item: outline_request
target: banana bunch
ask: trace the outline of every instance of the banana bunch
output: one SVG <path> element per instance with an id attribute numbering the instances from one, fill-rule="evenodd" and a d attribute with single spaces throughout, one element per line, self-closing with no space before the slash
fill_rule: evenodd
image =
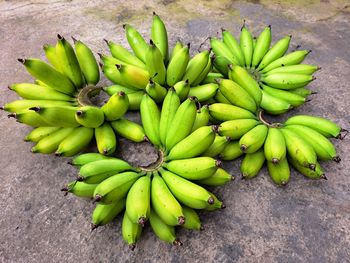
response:
<path id="1" fill-rule="evenodd" d="M 138 31 L 132 26 L 127 24 L 123 26 L 125 31 L 126 37 L 132 51 L 131 53 L 121 45 L 105 39 L 105 41 L 110 51 L 111 56 L 99 54 L 104 75 L 116 85 L 103 88 L 110 95 L 123 91 L 129 96 L 129 110 L 139 110 L 143 94 L 148 94 L 157 104 L 162 103 L 170 87 L 174 88 L 181 101 L 185 100 L 189 96 L 196 96 L 199 101 L 206 101 L 214 97 L 218 88 L 217 83 L 211 83 L 207 76 L 212 69 L 212 59 L 210 56 L 210 50 L 202 51 L 191 58 L 189 53 L 190 45 L 185 45 L 178 41 L 169 56 L 168 36 L 165 25 L 159 16 L 154 12 L 151 31 L 151 39 L 149 45 Z"/>
<path id="2" fill-rule="evenodd" d="M 80 167 L 79 174 L 76 180 L 68 184 L 62 190 L 80 197 L 92 198 L 97 204 L 92 216 L 92 229 L 108 223 L 120 213 L 125 210 L 122 224 L 122 237 L 133 250 L 142 230 L 148 220 L 157 237 L 164 241 L 177 245 L 182 243 L 176 238 L 175 227 L 179 226 L 189 229 L 199 230 L 202 228 L 200 219 L 196 211 L 201 209 L 209 211 L 224 208 L 223 204 L 214 194 L 207 190 L 204 186 L 221 186 L 232 180 L 232 176 L 220 167 L 222 162 L 211 157 L 215 155 L 223 148 L 227 141 L 218 136 L 216 126 L 208 126 L 209 112 L 207 106 L 197 110 L 196 98 L 190 97 L 180 104 L 180 98 L 172 87 L 166 95 L 161 110 L 149 94 L 144 94 L 140 106 L 141 117 L 145 132 L 149 140 L 158 150 L 158 160 L 147 166 L 134 167 L 122 160 L 97 153 L 91 153 L 83 154 L 74 158 L 70 164 Z"/>
<path id="3" fill-rule="evenodd" d="M 139 142 L 146 139 L 143 129 L 140 125 L 122 118 L 129 106 L 128 96 L 122 91 L 117 92 L 101 107 L 93 105 L 90 98 L 100 93 L 101 88 L 96 86 L 100 78 L 99 67 L 91 50 L 82 42 L 73 38 L 75 50 L 66 39 L 59 35 L 56 46 L 44 45 L 45 54 L 49 63 L 36 59 L 18 59 L 35 79 L 35 83 L 19 83 L 11 85 L 9 89 L 13 90 L 23 99 L 10 102 L 1 108 L 9 112 L 9 117 L 14 117 L 18 122 L 35 127 L 24 139 L 36 143 L 31 151 L 35 153 L 54 153 L 60 156 L 73 156 L 82 150 L 95 138 L 99 152 L 108 155 L 114 152 L 117 146 L 116 133 L 133 141 Z"/>
<path id="4" fill-rule="evenodd" d="M 239 42 L 228 30 L 222 29 L 222 39 L 214 38 L 209 39 L 212 49 L 216 57 L 213 62 L 215 70 L 221 73 L 210 73 L 206 81 L 214 83 L 217 78 L 229 78 L 248 91 L 248 93 L 254 97 L 258 107 L 261 107 L 266 112 L 270 114 L 280 114 L 300 105 L 307 101 L 307 96 L 315 93 L 304 87 L 316 78 L 312 74 L 321 68 L 315 65 L 302 64 L 303 60 L 312 51 L 308 50 L 296 50 L 286 54 L 290 44 L 291 36 L 287 36 L 279 40 L 271 47 L 271 26 L 267 26 L 260 34 L 257 38 L 254 39 L 244 23 L 241 32 Z"/>

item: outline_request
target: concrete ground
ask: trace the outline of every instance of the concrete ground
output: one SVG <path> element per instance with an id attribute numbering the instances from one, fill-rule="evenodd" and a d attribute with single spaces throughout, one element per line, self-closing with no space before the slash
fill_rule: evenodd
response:
<path id="1" fill-rule="evenodd" d="M 226 186 L 213 190 L 227 205 L 226 210 L 200 214 L 206 231 L 194 232 L 179 229 L 178 236 L 185 245 L 181 247 L 174 247 L 159 241 L 147 227 L 134 252 L 128 250 L 121 237 L 119 220 L 90 234 L 90 216 L 93 206 L 91 202 L 70 196 L 64 197 L 59 188 L 76 175 L 76 169 L 66 164 L 67 159 L 30 153 L 31 144 L 23 142 L 23 137 L 31 130 L 6 117 L 6 113 L 0 113 L 0 165 L 1 169 L 0 200 L 0 262 L 231 262 L 350 262 L 350 138 L 335 143 L 342 159 L 340 164 L 330 162 L 323 164 L 329 181 L 309 181 L 293 171 L 291 181 L 287 188 L 279 188 L 272 184 L 265 167 L 257 179 L 247 181 L 237 180 Z M 191 42 L 195 50 L 207 36 L 215 36 L 222 26 L 238 35 L 243 18 L 255 34 L 271 23 L 274 41 L 286 35 L 293 34 L 292 45 L 300 44 L 304 48 L 313 50 L 306 61 L 323 67 L 310 87 L 319 93 L 311 97 L 313 101 L 291 112 L 317 115 L 329 118 L 348 128 L 350 119 L 349 101 L 350 97 L 350 54 L 349 50 L 350 34 L 350 9 L 348 1 L 323 0 L 319 1 L 191 1 L 180 0 L 142 1 L 89 1 L 76 0 L 34 1 L 0 1 L 0 76 L 0 105 L 18 98 L 6 88 L 8 84 L 32 80 L 17 60 L 18 57 L 43 57 L 42 44 L 55 42 L 57 32 L 67 37 L 72 35 L 90 45 L 95 52 L 107 52 L 103 37 L 125 44 L 122 27 L 122 23 L 130 23 L 137 27 L 145 36 L 149 37 L 151 14 L 155 10 L 167 24 L 171 45 L 179 38 L 186 42 Z M 133 161 L 138 160 L 143 162 L 150 160 L 148 147 L 138 147 L 122 140 L 122 156 Z M 239 161 L 224 163 L 231 173 L 239 177 Z"/>

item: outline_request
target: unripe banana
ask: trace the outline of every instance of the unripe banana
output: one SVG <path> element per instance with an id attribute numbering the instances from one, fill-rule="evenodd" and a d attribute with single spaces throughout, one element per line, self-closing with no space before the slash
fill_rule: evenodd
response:
<path id="1" fill-rule="evenodd" d="M 101 109 L 104 113 L 106 120 L 110 121 L 114 121 L 120 118 L 127 112 L 129 105 L 129 100 L 127 95 L 123 92 L 120 92 L 115 94 L 110 97 L 106 104 L 103 105 Z"/>
<path id="2" fill-rule="evenodd" d="M 14 119 L 15 117 L 17 122 L 26 124 L 26 125 L 34 127 L 39 127 L 44 126 L 49 127 L 53 126 L 51 125 L 44 120 L 41 116 L 31 110 L 25 110 L 18 113 L 12 113 L 8 115 L 8 118 L 13 117 Z"/>
<path id="3" fill-rule="evenodd" d="M 183 206 L 182 208 L 184 215 L 186 219 L 184 224 L 181 226 L 187 229 L 194 230 L 203 230 L 200 219 L 196 211 L 191 208 L 187 207 L 188 206 Z"/>
<path id="4" fill-rule="evenodd" d="M 25 99 L 23 100 L 16 100 L 8 103 L 1 107 L 0 108 L 2 110 L 3 110 L 14 113 L 17 112 L 22 112 L 27 110 L 32 107 L 37 106 L 42 107 L 46 105 L 57 106 L 72 106 L 74 105 L 70 102 L 54 100 L 29 100 Z"/>
<path id="5" fill-rule="evenodd" d="M 208 191 L 202 187 L 171 172 L 170 172 L 163 169 L 159 172 L 161 172 L 162 177 L 166 183 L 172 193 L 176 198 L 178 200 L 183 204 L 191 208 L 196 209 L 203 209 L 209 207 L 214 204 L 214 199 L 212 195 Z"/>
<path id="6" fill-rule="evenodd" d="M 261 70 L 263 69 L 272 62 L 278 59 L 283 56 L 288 49 L 291 38 L 291 36 L 286 36 L 275 43 L 265 55 L 262 59 L 258 66 L 257 70 Z"/>
<path id="7" fill-rule="evenodd" d="M 204 84 L 199 86 L 193 87 L 190 88 L 189 93 L 189 94 L 187 95 L 196 97 L 199 100 L 197 101 L 203 102 L 208 100 L 214 97 L 217 91 L 219 86 L 217 84 L 213 83 L 208 83 L 210 84 Z"/>
<path id="8" fill-rule="evenodd" d="M 172 51 L 170 56 L 169 61 L 174 57 L 176 53 L 184 47 L 183 43 L 179 40 L 178 40 L 175 45 Z"/>
<path id="9" fill-rule="evenodd" d="M 216 127 L 214 126 L 205 126 L 199 128 L 193 132 L 185 138 L 176 144 L 170 151 L 165 160 L 171 160 L 186 159 L 195 157 L 200 155 L 204 152 L 211 146 L 214 141 L 215 137 Z"/>
<path id="10" fill-rule="evenodd" d="M 180 141 L 189 135 L 192 129 L 196 116 L 196 103 L 194 97 L 190 97 L 182 103 L 179 107 L 175 114 L 170 126 L 169 125 L 169 130 L 166 137 L 166 143 L 165 145 L 167 150 L 169 151 Z"/>
<path id="11" fill-rule="evenodd" d="M 281 130 L 284 136 L 288 153 L 290 157 L 296 160 L 303 166 L 312 169 L 310 170 L 315 170 L 317 160 L 317 156 L 312 146 L 296 133 L 288 129 L 282 128 Z"/>
<path id="12" fill-rule="evenodd" d="M 127 119 L 121 118 L 121 119 L 114 121 L 110 123 L 112 127 L 115 131 L 118 134 L 127 139 L 135 142 L 139 142 L 146 141 L 147 139 L 143 127 L 140 125 Z"/>
<path id="13" fill-rule="evenodd" d="M 292 108 L 291 104 L 284 100 L 278 97 L 276 97 L 272 95 L 264 90 L 262 92 L 263 95 L 262 100 L 260 105 L 263 110 L 272 115 L 278 115 L 286 112 Z"/>
<path id="14" fill-rule="evenodd" d="M 232 105 L 221 103 L 215 103 L 210 105 L 209 106 L 209 112 L 212 117 L 219 121 L 226 121 L 238 119 L 255 119 L 256 117 L 253 113 L 245 109 Z"/>
<path id="15" fill-rule="evenodd" d="M 263 87 L 263 92 L 275 97 L 283 100 L 290 104 L 292 106 L 299 106 L 305 102 L 306 100 L 304 97 L 297 94 L 295 94 L 289 91 L 272 88 L 263 84 L 261 84 L 262 89 Z"/>
<path id="16" fill-rule="evenodd" d="M 204 105 L 199 109 L 197 110 L 196 117 L 195 121 L 192 128 L 192 132 L 196 130 L 201 127 L 208 125 L 209 121 L 209 116 L 210 118 L 209 111 L 209 107 L 208 105 Z"/>
<path id="17" fill-rule="evenodd" d="M 244 23 L 241 29 L 240 40 L 240 46 L 242 50 L 244 56 L 246 68 L 250 68 L 252 60 L 253 52 L 253 39 L 251 34 L 246 27 Z"/>
<path id="18" fill-rule="evenodd" d="M 318 162 L 316 162 L 316 166 L 314 171 L 301 165 L 300 164 L 298 161 L 292 158 L 288 158 L 288 160 L 292 165 L 295 169 L 305 176 L 311 179 L 323 179 L 327 180 L 327 178 L 323 170 Z"/>
<path id="19" fill-rule="evenodd" d="M 264 75 L 269 75 L 279 73 L 287 73 L 300 74 L 311 75 L 315 72 L 321 68 L 315 65 L 303 64 L 298 64 L 296 65 L 282 66 L 269 71 L 263 74 Z"/>
<path id="20" fill-rule="evenodd" d="M 266 160 L 275 164 L 279 162 L 281 160 L 285 158 L 286 154 L 286 146 L 284 137 L 280 130 L 281 129 L 270 127 L 264 144 L 264 151 Z"/>
<path id="21" fill-rule="evenodd" d="M 60 63 L 58 59 L 56 54 L 56 50 L 54 46 L 47 44 L 46 43 L 43 47 L 43 49 L 45 53 L 45 55 L 50 64 L 58 71 L 60 71 Z"/>
<path id="22" fill-rule="evenodd" d="M 261 76 L 261 81 L 274 88 L 284 89 L 286 90 L 303 87 L 305 86 L 315 79 L 313 76 L 304 74 L 286 73 L 273 73 L 275 74 L 264 75 L 266 76 Z"/>
<path id="23" fill-rule="evenodd" d="M 218 132 L 221 136 L 225 136 L 229 137 L 233 140 L 239 139 L 240 138 L 259 124 L 259 121 L 258 121 L 254 119 L 238 119 L 234 120 L 226 121 L 219 125 Z"/>
<path id="24" fill-rule="evenodd" d="M 234 178 L 231 174 L 227 173 L 224 169 L 220 168 L 218 168 L 216 172 L 211 176 L 205 179 L 195 181 L 199 184 L 207 185 L 212 186 L 221 186 L 231 181 L 232 180 L 234 180 Z"/>
<path id="25" fill-rule="evenodd" d="M 148 94 L 156 103 L 161 103 L 164 99 L 167 93 L 167 89 L 163 87 L 156 82 L 155 82 L 152 80 L 151 79 L 145 89 Z"/>
<path id="26" fill-rule="evenodd" d="M 208 57 L 207 63 L 206 65 L 203 69 L 202 71 L 195 80 L 192 84 L 192 86 L 197 86 L 205 79 L 208 74 L 212 69 L 213 65 L 212 61 L 215 59 L 215 56 L 210 57 L 209 55 Z"/>
<path id="27" fill-rule="evenodd" d="M 182 225 L 185 223 L 185 218 L 183 213 L 182 208 L 178 201 L 175 198 L 168 188 L 168 187 L 164 181 L 159 175 L 155 174 L 152 180 L 152 188 L 151 192 L 152 208 L 158 215 L 166 224 L 171 226 Z"/>
<path id="28" fill-rule="evenodd" d="M 128 94 L 129 102 L 129 110 L 138 110 L 140 109 L 140 105 L 143 97 L 145 93 L 143 91 L 139 91 L 131 94 Z"/>
<path id="29" fill-rule="evenodd" d="M 229 68 L 228 68 L 230 64 L 232 64 L 228 59 L 222 56 L 216 56 L 213 61 L 214 68 L 218 71 L 225 76 L 229 76 L 228 75 Z"/>
<path id="30" fill-rule="evenodd" d="M 186 71 L 183 77 L 183 80 L 188 80 L 190 85 L 198 78 L 201 73 L 206 67 L 208 63 L 209 55 L 210 51 L 209 53 L 208 49 L 197 54 L 190 60 L 186 69 Z"/>
<path id="31" fill-rule="evenodd" d="M 58 59 L 60 63 L 60 68 L 63 73 L 70 79 L 77 89 L 82 88 L 82 87 L 84 83 L 82 72 L 76 55 L 73 48 L 70 44 L 65 38 L 60 35 L 57 35 L 58 39 L 56 46 L 56 54 Z"/>
<path id="32" fill-rule="evenodd" d="M 218 89 L 216 94 L 214 98 L 217 103 L 222 103 L 231 105 L 231 103 L 223 94 L 220 89 Z M 255 101 L 254 102 L 255 104 Z"/>
<path id="33" fill-rule="evenodd" d="M 152 23 L 151 36 L 153 41 L 160 51 L 162 55 L 164 63 L 166 64 L 168 60 L 168 40 L 167 31 L 165 26 L 161 18 L 154 12 L 153 13 L 153 18 Z"/>
<path id="34" fill-rule="evenodd" d="M 130 46 L 137 57 L 144 62 L 146 61 L 145 56 L 146 53 L 148 49 L 148 45 L 138 31 L 130 25 L 126 24 L 122 26 L 124 27 L 127 39 L 127 40 Z"/>
<path id="35" fill-rule="evenodd" d="M 89 84 L 95 85 L 99 82 L 100 76 L 99 72 L 99 68 L 95 58 L 90 48 L 87 46 L 82 42 L 73 38 L 73 39 L 75 46 L 76 54 L 79 64 L 81 70 L 84 77 L 86 83 Z"/>
<path id="36" fill-rule="evenodd" d="M 25 137 L 25 141 L 37 142 L 41 140 L 43 138 L 51 134 L 61 128 L 59 127 L 39 127 L 34 129 Z"/>
<path id="37" fill-rule="evenodd" d="M 224 149 L 227 146 L 231 139 L 230 137 L 226 137 L 218 135 L 217 136 L 216 134 L 215 139 L 208 149 L 202 154 L 203 156 L 214 157 L 218 156 Z"/>
<path id="38" fill-rule="evenodd" d="M 243 88 L 233 81 L 228 79 L 224 79 L 219 82 L 219 89 L 222 94 L 230 103 L 231 104 L 248 110 L 254 113 L 255 113 L 257 109 L 257 105 L 253 97 Z"/>
<path id="39" fill-rule="evenodd" d="M 121 65 L 117 64 L 116 67 L 120 74 L 122 81 L 123 82 L 117 81 L 115 83 L 123 85 L 124 84 L 128 87 L 136 88 L 137 89 L 145 89 L 151 76 L 150 75 L 146 70 L 137 67 L 132 65 Z"/>
<path id="40" fill-rule="evenodd" d="M 190 58 L 189 51 L 189 46 L 185 46 L 176 52 L 176 53 L 171 59 L 167 67 L 167 72 L 166 77 L 167 81 L 166 81 L 169 86 L 173 86 L 182 79 L 184 75 Z"/>
<path id="41" fill-rule="evenodd" d="M 82 182 L 74 181 L 70 183 L 69 183 L 63 188 L 60 190 L 68 193 L 68 192 L 74 194 L 75 196 L 88 198 L 92 198 L 93 196 L 94 191 L 97 185 L 98 184 L 89 184 Z"/>
<path id="42" fill-rule="evenodd" d="M 91 156 L 87 162 L 84 157 L 83 163 L 80 169 L 78 177 L 78 181 L 83 181 L 90 184 L 94 184 L 99 183 L 111 176 L 127 170 L 135 170 L 131 165 L 124 161 L 119 159 L 110 157 L 106 158 L 98 157 L 99 158 L 93 157 L 97 161 L 91 161 Z M 74 161 L 73 164 L 77 162 L 78 161 Z"/>
<path id="43" fill-rule="evenodd" d="M 198 157 L 194 158 L 185 159 L 177 160 L 173 160 L 164 164 L 166 169 L 178 175 L 190 180 L 198 180 L 207 178 L 213 175 L 221 164 L 221 162 L 210 157 Z"/>
<path id="44" fill-rule="evenodd" d="M 75 88 L 73 84 L 69 79 L 69 78 L 64 75 L 46 63 L 38 59 L 18 59 L 18 61 L 22 63 L 26 68 L 27 70 L 34 78 L 39 80 L 56 90 L 65 94 L 72 95 L 76 92 Z"/>
<path id="45" fill-rule="evenodd" d="M 81 154 L 73 158 L 69 163 L 70 164 L 76 166 L 82 166 L 88 163 L 94 162 L 100 160 L 104 160 L 112 158 L 98 153 L 83 153 L 85 154 Z"/>
<path id="46" fill-rule="evenodd" d="M 179 97 L 181 101 L 184 101 L 188 96 L 190 91 L 190 87 L 188 79 L 183 81 L 177 82 L 173 87 L 176 92 L 176 93 Z"/>
<path id="47" fill-rule="evenodd" d="M 238 42 L 230 32 L 224 29 L 222 29 L 222 37 L 223 41 L 233 55 L 236 59 L 238 63 L 238 65 L 243 66 L 245 65 L 244 55 L 243 55 L 242 51 Z"/>
<path id="48" fill-rule="evenodd" d="M 156 45 L 154 44 L 152 40 L 150 40 L 150 46 L 149 46 L 145 56 L 146 61 L 145 59 L 146 67 L 147 69 L 149 74 L 153 80 L 161 85 L 165 85 L 166 75 L 166 69 L 164 64 L 163 57 L 160 51 Z"/>
<path id="49" fill-rule="evenodd" d="M 127 86 L 131 88 L 133 88 L 135 87 L 128 85 L 130 84 L 126 82 L 118 69 L 117 65 L 101 65 L 102 71 L 107 78 L 108 79 L 114 83 L 117 84 L 124 86 Z M 138 89 L 138 88 L 134 88 L 136 89 Z"/>
<path id="50" fill-rule="evenodd" d="M 256 177 L 261 169 L 265 161 L 264 151 L 262 148 L 257 151 L 253 153 L 249 153 L 245 155 L 241 164 L 240 168 L 242 176 L 242 178 L 246 179 L 250 179 Z"/>
<path id="51" fill-rule="evenodd" d="M 224 57 L 230 61 L 230 63 L 234 64 L 235 65 L 239 64 L 239 62 L 235 56 L 232 53 L 227 45 L 220 40 L 216 38 L 210 38 L 210 45 L 212 49 L 216 56 Z"/>
<path id="52" fill-rule="evenodd" d="M 270 176 L 274 183 L 280 185 L 286 185 L 289 181 L 290 175 L 290 171 L 287 159 L 285 158 L 281 160 L 280 161 L 280 162 L 276 164 L 275 164 L 271 162 L 267 161 L 267 166 L 269 173 Z"/>
<path id="53" fill-rule="evenodd" d="M 137 89 L 129 88 L 119 85 L 111 85 L 113 86 L 104 87 L 103 90 L 110 96 L 111 96 L 122 91 L 123 92 L 128 95 L 134 93 L 139 92 L 139 90 Z"/>
<path id="54" fill-rule="evenodd" d="M 317 92 L 314 92 L 308 89 L 304 88 L 298 88 L 290 90 L 289 91 L 289 92 L 299 95 L 305 98 L 310 95 L 313 94 L 317 94 Z"/>
<path id="55" fill-rule="evenodd" d="M 122 173 L 116 174 L 106 179 L 97 185 L 94 192 L 94 198 L 95 202 L 100 202 L 108 204 L 119 201 L 125 197 L 131 187 L 135 182 L 142 174 L 134 172 L 124 172 Z"/>
<path id="56" fill-rule="evenodd" d="M 206 211 L 214 211 L 218 209 L 224 209 L 226 207 L 213 193 L 209 192 L 211 196 L 212 196 L 214 201 L 212 205 L 209 206 L 204 209 Z"/>
<path id="57" fill-rule="evenodd" d="M 97 204 L 92 214 L 92 230 L 93 230 L 100 226 L 105 225 L 112 221 L 120 212 L 124 210 L 125 206 L 125 199 L 123 199 L 111 204 Z"/>
<path id="58" fill-rule="evenodd" d="M 176 237 L 175 232 L 175 228 L 172 226 L 167 225 L 159 216 L 155 211 L 151 210 L 150 215 L 150 224 L 154 233 L 155 233 L 158 238 L 162 240 L 171 244 L 181 246 L 182 244 Z"/>
<path id="59" fill-rule="evenodd" d="M 149 140 L 155 145 L 159 147 L 161 146 L 159 130 L 160 116 L 160 112 L 156 103 L 146 94 L 145 94 L 142 99 L 140 107 L 142 123 L 146 134 Z"/>
<path id="60" fill-rule="evenodd" d="M 254 48 L 252 60 L 252 67 L 255 68 L 257 67 L 263 58 L 269 50 L 271 42 L 271 27 L 270 25 L 266 27 L 265 28 L 259 36 L 256 41 Z"/>
<path id="61" fill-rule="evenodd" d="M 264 124 L 260 124 L 253 128 L 245 134 L 243 135 L 239 141 L 241 151 L 245 153 L 253 153 L 260 149 L 263 144 L 264 144 L 266 136 L 267 136 L 268 129 Z"/>
<path id="62" fill-rule="evenodd" d="M 98 150 L 101 154 L 108 155 L 114 153 L 117 146 L 117 142 L 115 134 L 112 128 L 109 123 L 105 122 L 102 126 L 95 128 L 95 134 L 96 142 Z"/>
<path id="63" fill-rule="evenodd" d="M 102 62 L 104 66 L 114 66 L 118 64 L 120 64 L 124 65 L 129 64 L 116 58 L 112 56 L 107 56 L 100 53 L 97 54 L 99 55 L 101 62 Z"/>
<path id="64" fill-rule="evenodd" d="M 217 83 L 218 78 L 219 79 L 223 79 L 224 77 L 221 73 L 213 72 L 209 72 L 206 77 L 201 83 L 202 84 Z"/>
<path id="65" fill-rule="evenodd" d="M 138 224 L 137 223 L 133 223 L 129 218 L 126 212 L 125 212 L 123 217 L 122 226 L 122 235 L 125 242 L 129 245 L 129 249 L 132 251 L 134 250 L 136 246 L 136 242 L 137 242 L 140 236 L 142 231 L 142 227 Z"/>
<path id="66" fill-rule="evenodd" d="M 92 128 L 96 128 L 100 126 L 104 123 L 104 113 L 100 108 L 93 106 L 84 106 L 79 108 L 78 108 L 75 114 L 75 118 L 78 123 L 86 127 Z"/>
<path id="67" fill-rule="evenodd" d="M 131 187 L 127 195 L 126 202 L 126 212 L 131 222 L 137 223 L 143 227 L 149 217 L 150 206 L 151 186 L 151 180 L 149 176 L 143 176 L 136 181 Z"/>
<path id="68" fill-rule="evenodd" d="M 62 128 L 45 137 L 40 140 L 31 150 L 34 153 L 40 153 L 47 154 L 55 152 L 62 141 L 73 132 L 74 128 Z"/>
<path id="69" fill-rule="evenodd" d="M 10 86 L 9 85 L 9 89 L 15 91 L 18 95 L 27 100 L 42 100 L 63 101 L 67 101 L 65 102 L 73 101 L 73 98 L 54 89 L 49 88 L 34 84 L 26 83 L 17 83 L 19 84 L 14 84 Z"/>
<path id="70" fill-rule="evenodd" d="M 66 106 L 49 106 L 45 107 L 33 107 L 29 109 L 35 112 L 46 122 L 50 124 L 50 126 L 69 127 L 76 127 L 80 125 L 76 120 L 75 118 L 75 114 L 77 109 L 76 107 Z"/>
<path id="71" fill-rule="evenodd" d="M 224 149 L 220 154 L 219 157 L 222 160 L 226 160 L 228 161 L 236 159 L 242 155 L 243 154 L 241 150 L 240 151 L 240 146 L 238 141 L 231 141 Z"/>

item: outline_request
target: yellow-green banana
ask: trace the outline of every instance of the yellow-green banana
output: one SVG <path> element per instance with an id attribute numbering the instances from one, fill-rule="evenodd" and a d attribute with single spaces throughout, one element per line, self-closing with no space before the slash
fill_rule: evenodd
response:
<path id="1" fill-rule="evenodd" d="M 25 137 L 25 139 L 23 140 L 28 141 L 37 142 L 41 140 L 43 138 L 47 136 L 60 129 L 60 127 L 39 127 L 34 129 Z"/>
<path id="2" fill-rule="evenodd" d="M 140 142 L 148 140 L 145 134 L 144 130 L 142 126 L 136 123 L 124 118 L 121 118 L 121 119 L 114 121 L 110 123 L 115 132 L 125 138 L 135 142 Z"/>
<path id="3" fill-rule="evenodd" d="M 267 166 L 269 173 L 270 176 L 274 183 L 280 185 L 285 185 L 289 182 L 290 174 L 290 170 L 288 162 L 286 158 L 285 158 L 279 161 L 281 162 L 277 163 L 278 164 L 267 161 Z"/>
<path id="4" fill-rule="evenodd" d="M 265 161 L 264 151 L 262 148 L 257 151 L 253 153 L 247 153 L 243 159 L 243 160 L 240 167 L 241 173 L 243 178 L 246 179 L 254 178 L 258 174 L 262 167 Z"/>
<path id="5" fill-rule="evenodd" d="M 75 118 L 78 123 L 86 127 L 92 128 L 96 128 L 102 125 L 104 122 L 105 116 L 104 118 L 104 113 L 100 108 L 93 106 L 84 106 L 77 109 L 75 114 Z"/>
<path id="6" fill-rule="evenodd" d="M 285 158 L 286 154 L 286 145 L 284 137 L 280 129 L 276 128 L 270 127 L 264 144 L 264 151 L 266 160 L 275 164 L 279 162 L 281 160 Z"/>
<path id="7" fill-rule="evenodd" d="M 160 51 L 162 55 L 164 63 L 166 64 L 168 60 L 168 37 L 166 28 L 161 18 L 154 12 L 153 11 L 153 16 L 151 32 L 151 37 L 153 41 Z"/>
<path id="8" fill-rule="evenodd" d="M 95 134 L 96 142 L 98 150 L 101 154 L 109 155 L 113 153 L 115 150 L 117 146 L 117 142 L 115 134 L 110 124 L 106 122 L 101 126 L 96 128 L 95 129 Z"/>
<path id="9" fill-rule="evenodd" d="M 92 227 L 91 225 L 92 230 L 93 230 L 100 226 L 105 225 L 112 221 L 120 212 L 124 210 L 126 201 L 124 200 L 126 199 L 123 199 L 111 204 L 97 204 L 92 214 Z"/>
<path id="10" fill-rule="evenodd" d="M 220 186 L 225 184 L 229 182 L 234 179 L 234 177 L 223 169 L 222 168 L 218 168 L 216 172 L 211 176 L 205 179 L 195 181 L 197 182 L 197 183 L 205 185 L 214 186 Z"/>
<path id="11" fill-rule="evenodd" d="M 146 61 L 145 57 L 148 47 L 147 43 L 145 41 L 138 31 L 130 25 L 126 24 L 122 26 L 124 27 L 127 39 L 127 40 L 131 48 L 137 57 L 144 62 Z"/>
<path id="12" fill-rule="evenodd" d="M 160 112 L 156 103 L 146 94 L 145 94 L 142 99 L 140 107 L 142 124 L 144 128 L 146 134 L 149 140 L 155 145 L 159 147 L 161 146 L 159 129 L 160 117 Z"/>
<path id="13" fill-rule="evenodd" d="M 266 27 L 265 28 L 259 36 L 256 41 L 256 46 L 255 44 L 252 58 L 252 67 L 255 68 L 258 66 L 262 59 L 266 54 L 268 51 L 270 47 L 271 41 L 271 27 L 270 25 Z"/>
<path id="14" fill-rule="evenodd" d="M 260 149 L 263 144 L 264 144 L 266 136 L 267 136 L 268 128 L 263 124 L 261 124 L 256 126 L 249 131 L 241 137 L 239 141 L 241 151 L 245 153 L 253 153 Z"/>
<path id="15" fill-rule="evenodd" d="M 132 252 L 135 248 L 136 246 L 136 244 L 141 234 L 142 230 L 142 226 L 136 223 L 133 223 L 129 218 L 126 212 L 125 212 L 123 217 L 122 226 L 122 235 L 125 242 L 129 245 L 129 248 Z"/>
<path id="16" fill-rule="evenodd" d="M 240 119 L 255 119 L 256 117 L 253 113 L 245 109 L 236 106 L 223 103 L 215 103 L 210 105 L 209 106 L 209 112 L 212 117 L 219 121 L 226 121 Z"/>
<path id="17" fill-rule="evenodd" d="M 107 102 L 101 108 L 104 113 L 106 120 L 110 121 L 114 121 L 120 118 L 127 112 L 129 105 L 129 101 L 128 97 L 125 93 L 121 91 L 111 96 Z"/>
<path id="18" fill-rule="evenodd" d="M 233 140 L 239 139 L 240 138 L 260 123 L 258 121 L 254 119 L 237 119 L 235 120 L 226 121 L 220 124 L 218 128 L 218 132 L 221 136 L 225 136 L 229 137 Z"/>
<path id="19" fill-rule="evenodd" d="M 166 80 L 166 69 L 164 64 L 163 57 L 160 51 L 157 46 L 156 46 L 152 40 L 150 40 L 150 45 L 147 50 L 145 57 L 145 59 L 146 67 L 150 76 L 153 80 L 161 85 L 164 85 Z"/>

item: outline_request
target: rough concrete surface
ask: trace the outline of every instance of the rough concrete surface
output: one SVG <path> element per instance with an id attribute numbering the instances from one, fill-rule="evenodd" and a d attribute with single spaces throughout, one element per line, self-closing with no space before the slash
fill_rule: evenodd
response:
<path id="1" fill-rule="evenodd" d="M 280 188 L 272 184 L 265 167 L 256 179 L 248 181 L 236 180 L 228 185 L 212 190 L 226 203 L 226 210 L 200 214 L 206 231 L 196 232 L 180 229 L 177 234 L 185 246 L 174 247 L 158 240 L 147 226 L 134 252 L 130 252 L 121 237 L 120 218 L 113 223 L 90 233 L 90 216 L 93 206 L 91 202 L 71 196 L 64 197 L 59 189 L 64 183 L 73 179 L 77 170 L 66 164 L 68 159 L 30 153 L 31 144 L 23 142 L 23 138 L 31 129 L 17 123 L 3 112 L 0 116 L 1 173 L 0 196 L 0 262 L 223 262 L 347 262 L 350 257 L 350 138 L 335 143 L 342 159 L 340 164 L 329 162 L 323 164 L 329 181 L 310 181 L 293 171 L 291 181 L 287 188 Z M 16 99 L 16 94 L 7 90 L 7 84 L 32 80 L 23 67 L 15 60 L 19 57 L 43 57 L 42 44 L 55 42 L 57 32 L 67 37 L 73 35 L 90 45 L 95 52 L 107 53 L 103 37 L 126 44 L 122 28 L 123 23 L 132 23 L 148 38 L 150 33 L 151 11 L 156 11 L 166 21 L 171 45 L 179 38 L 191 43 L 194 51 L 207 36 L 215 36 L 221 27 L 232 30 L 237 37 L 243 18 L 255 35 L 266 25 L 271 24 L 274 41 L 288 34 L 293 34 L 292 45 L 314 50 L 306 61 L 321 66 L 322 70 L 316 74 L 317 79 L 309 86 L 319 94 L 312 96 L 312 101 L 293 111 L 289 115 L 299 113 L 318 115 L 329 118 L 348 128 L 350 119 L 349 103 L 350 99 L 350 54 L 349 50 L 350 34 L 350 9 L 348 1 L 323 0 L 319 1 L 191 1 L 180 0 L 140 1 L 81 1 L 50 1 L 0 1 L 0 75 L 0 104 Z M 152 149 L 138 146 L 122 141 L 121 156 L 130 160 L 150 161 Z M 225 167 L 239 178 L 239 161 L 225 163 Z"/>

